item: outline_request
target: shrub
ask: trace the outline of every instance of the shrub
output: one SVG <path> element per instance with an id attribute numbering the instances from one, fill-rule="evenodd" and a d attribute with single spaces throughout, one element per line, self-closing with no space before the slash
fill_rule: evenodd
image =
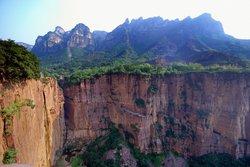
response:
<path id="1" fill-rule="evenodd" d="M 175 121 L 174 117 L 170 116 L 164 116 L 164 119 L 166 124 L 175 125 Z"/>
<path id="2" fill-rule="evenodd" d="M 26 99 L 25 104 L 26 102 L 26 105 L 32 109 L 36 108 L 35 107 L 35 104 L 33 100 L 29 99 Z"/>
<path id="3" fill-rule="evenodd" d="M 144 100 L 140 98 L 137 98 L 137 100 L 136 98 L 134 102 L 138 107 L 142 108 L 146 107 L 146 105 Z"/>
<path id="4" fill-rule="evenodd" d="M 76 71 L 70 75 L 66 76 L 65 79 L 67 85 L 76 84 L 80 82 L 85 79 L 89 79 L 106 74 L 115 74 L 119 73 L 134 74 L 139 75 L 150 76 L 154 75 L 159 76 L 170 74 L 178 74 L 194 72 L 212 72 L 210 73 L 219 72 L 249 72 L 249 68 L 245 68 L 232 66 L 228 65 L 229 66 L 219 66 L 221 65 L 209 66 L 205 67 L 199 64 L 195 64 L 191 63 L 187 64 L 179 63 L 174 63 L 164 67 L 160 67 L 152 65 L 146 63 L 140 64 L 134 64 L 114 63 L 112 64 L 107 66 L 95 67 L 82 70 L 77 69 L 72 71 Z M 65 75 L 67 75 L 67 72 L 64 72 L 60 71 L 60 74 Z M 153 92 L 158 91 L 153 88 Z M 54 72 L 57 73 L 57 71 Z"/>
<path id="5" fill-rule="evenodd" d="M 73 158 L 71 163 L 71 167 L 78 167 L 82 165 L 83 163 L 83 159 L 79 156 L 77 156 Z"/>
<path id="6" fill-rule="evenodd" d="M 166 132 L 166 137 L 176 138 L 177 137 L 174 130 L 172 129 L 168 129 Z"/>
<path id="7" fill-rule="evenodd" d="M 197 115 L 199 119 L 204 119 L 209 118 L 207 117 L 211 114 L 210 113 L 208 110 L 198 109 L 200 110 L 196 110 L 196 115 Z"/>
<path id="8" fill-rule="evenodd" d="M 16 114 L 17 113 L 19 113 L 22 107 L 27 106 L 31 107 L 33 109 L 35 106 L 34 101 L 30 99 L 27 99 L 23 100 L 16 100 L 8 106 L 1 110 L 0 111 L 1 116 L 4 118 L 10 117 Z"/>
<path id="9" fill-rule="evenodd" d="M 30 99 L 26 99 L 24 100 L 16 100 L 10 104 L 10 105 L 6 107 L 1 110 L 0 111 L 0 115 L 4 120 L 6 125 L 12 125 L 12 120 L 14 115 L 19 113 L 22 107 L 27 106 L 31 107 L 33 109 L 35 106 L 34 101 Z M 6 134 L 7 136 L 12 134 L 12 132 L 10 128 L 9 130 L 9 126 L 5 126 L 7 127 L 4 129 L 5 136 Z"/>
<path id="10" fill-rule="evenodd" d="M 153 166 L 158 167 L 162 166 L 162 163 L 165 157 L 165 155 L 163 154 L 158 154 L 154 153 L 148 154 L 141 153 L 139 149 L 135 148 L 134 146 L 130 144 L 130 149 L 134 157 L 137 161 L 137 165 L 140 167 L 146 167 Z"/>
<path id="11" fill-rule="evenodd" d="M 157 121 L 154 125 L 155 128 L 157 133 L 160 134 L 163 128 L 161 124 L 158 122 Z"/>
<path id="12" fill-rule="evenodd" d="M 175 101 L 174 103 L 173 99 L 169 99 L 168 101 L 168 105 L 167 109 L 169 112 L 173 112 L 175 108 Z"/>
<path id="13" fill-rule="evenodd" d="M 135 124 L 130 124 L 130 126 L 134 132 L 139 132 L 140 128 L 139 128 L 137 123 Z"/>
<path id="14" fill-rule="evenodd" d="M 17 152 L 14 148 L 8 148 L 4 154 L 3 161 L 4 164 L 11 164 L 16 162 L 16 158 Z"/>
<path id="15" fill-rule="evenodd" d="M 150 85 L 148 88 L 148 92 L 154 94 L 156 94 L 158 90 L 157 86 L 155 85 Z"/>
<path id="16" fill-rule="evenodd" d="M 245 167 L 249 166 L 249 162 L 250 162 L 248 158 L 239 159 L 237 160 L 233 158 L 234 157 L 230 155 L 225 153 L 221 153 L 217 154 L 209 153 L 210 154 L 202 155 L 204 156 L 190 158 L 188 162 L 190 167 L 201 167 L 199 166 L 210 167 Z"/>
<path id="17" fill-rule="evenodd" d="M 85 164 L 85 165 L 90 166 L 100 166 L 104 167 L 113 166 L 118 166 L 114 164 L 120 163 L 119 162 L 119 155 L 116 155 L 116 160 L 114 161 L 103 161 L 103 157 L 106 152 L 113 149 L 119 149 L 120 145 L 124 144 L 125 141 L 124 140 L 122 136 L 116 128 L 111 124 L 108 130 L 109 130 L 108 134 L 107 134 L 96 139 L 88 145 L 85 152 L 83 153 L 82 157 Z"/>

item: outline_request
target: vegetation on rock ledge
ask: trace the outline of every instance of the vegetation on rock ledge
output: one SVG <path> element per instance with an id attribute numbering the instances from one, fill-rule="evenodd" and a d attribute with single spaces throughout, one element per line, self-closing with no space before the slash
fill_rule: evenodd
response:
<path id="1" fill-rule="evenodd" d="M 4 164 L 11 164 L 16 162 L 16 158 L 17 152 L 14 148 L 8 148 L 4 154 L 3 161 Z"/>
<path id="2" fill-rule="evenodd" d="M 10 104 L 10 105 L 6 107 L 1 110 L 0 111 L 1 116 L 4 118 L 6 118 L 11 117 L 17 113 L 19 113 L 22 107 L 27 106 L 31 107 L 33 109 L 35 106 L 34 101 L 30 99 L 27 99 L 23 100 L 16 100 Z"/>
<path id="3" fill-rule="evenodd" d="M 89 79 L 103 75 L 108 74 L 118 74 L 122 73 L 127 74 L 131 74 L 149 76 L 149 77 L 153 75 L 158 76 L 163 76 L 169 74 L 178 74 L 194 72 L 207 72 L 211 73 L 222 72 L 233 72 L 237 73 L 246 72 L 250 72 L 250 68 L 244 68 L 235 66 L 227 65 L 222 66 L 218 65 L 208 66 L 206 67 L 199 64 L 194 64 L 190 63 L 190 64 L 175 63 L 164 67 L 151 65 L 146 63 L 142 64 L 132 64 L 114 63 L 113 65 L 98 67 L 91 68 L 83 70 L 78 70 L 73 73 L 69 76 L 65 77 L 66 84 L 70 85 L 73 84 L 79 83 L 85 79 Z"/>

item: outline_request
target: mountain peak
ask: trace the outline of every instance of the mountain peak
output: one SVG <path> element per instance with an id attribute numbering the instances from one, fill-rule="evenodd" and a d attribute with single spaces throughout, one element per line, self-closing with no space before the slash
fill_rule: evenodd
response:
<path id="1" fill-rule="evenodd" d="M 192 18 L 192 23 L 193 23 L 199 26 L 200 28 L 198 29 L 203 29 L 205 33 L 206 32 L 210 32 L 208 33 L 213 34 L 217 35 L 220 34 L 224 34 L 224 30 L 222 24 L 218 21 L 214 19 L 211 15 L 212 14 L 206 13 L 205 13 L 201 15 L 193 19 Z"/>
<path id="2" fill-rule="evenodd" d="M 127 17 L 123 24 L 127 25 L 128 24 L 130 23 L 129 19 Z"/>
<path id="3" fill-rule="evenodd" d="M 59 35 L 61 35 L 65 33 L 64 29 L 62 27 L 58 26 L 57 25 L 54 32 L 58 34 Z"/>
<path id="4" fill-rule="evenodd" d="M 199 16 L 197 17 L 200 18 L 209 18 L 213 19 L 210 13 L 204 13 Z"/>
<path id="5" fill-rule="evenodd" d="M 73 29 L 88 29 L 89 31 L 89 29 L 86 25 L 82 23 L 78 23 Z"/>

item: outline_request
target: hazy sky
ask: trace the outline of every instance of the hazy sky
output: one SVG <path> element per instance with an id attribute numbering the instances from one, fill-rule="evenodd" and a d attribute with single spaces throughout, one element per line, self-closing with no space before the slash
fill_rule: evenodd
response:
<path id="1" fill-rule="evenodd" d="M 225 32 L 238 38 L 246 39 L 250 39 L 250 0 L 0 0 L 0 38 L 5 39 L 9 38 L 18 41 L 34 44 L 35 40 L 38 35 L 43 35 L 49 31 L 54 30 L 55 26 L 59 25 L 66 30 L 73 28 L 76 24 L 81 22 L 88 26 L 91 30 L 103 30 L 110 31 L 123 22 L 128 18 L 130 19 L 137 18 L 141 16 L 144 18 L 156 16 L 160 16 L 166 19 L 174 19 L 178 18 L 182 19 L 188 16 L 195 17 L 206 12 L 211 13 L 214 18 L 222 22 Z"/>

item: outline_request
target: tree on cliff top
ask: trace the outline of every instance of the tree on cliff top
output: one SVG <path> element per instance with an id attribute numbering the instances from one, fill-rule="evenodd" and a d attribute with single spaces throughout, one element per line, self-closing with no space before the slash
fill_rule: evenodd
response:
<path id="1" fill-rule="evenodd" d="M 31 53 L 24 48 L 23 46 L 17 45 L 14 41 L 10 40 L 4 41 L 6 40 L 0 40 L 0 81 L 6 81 L 4 80 L 11 81 L 19 81 L 25 79 L 38 78 L 40 77 L 40 73 L 39 62 L 36 56 Z"/>

